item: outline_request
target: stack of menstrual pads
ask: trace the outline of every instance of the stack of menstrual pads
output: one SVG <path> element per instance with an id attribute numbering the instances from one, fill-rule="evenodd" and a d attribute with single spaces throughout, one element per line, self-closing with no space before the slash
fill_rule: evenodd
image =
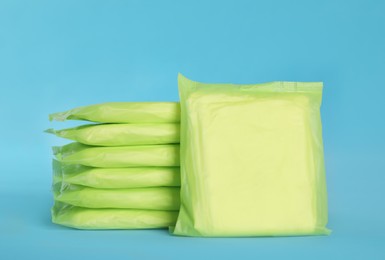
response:
<path id="1" fill-rule="evenodd" d="M 50 115 L 50 120 L 64 121 L 69 120 L 81 120 L 90 121 L 86 125 L 60 130 L 49 129 L 48 132 L 73 141 L 72 143 L 59 147 L 53 147 L 54 158 L 53 163 L 53 183 L 54 205 L 52 209 L 52 222 L 62 225 L 82 229 L 131 229 L 164 228 L 175 225 L 180 205 L 180 179 L 179 156 L 180 108 L 178 103 L 172 102 L 114 102 L 76 108 L 68 111 Z"/>

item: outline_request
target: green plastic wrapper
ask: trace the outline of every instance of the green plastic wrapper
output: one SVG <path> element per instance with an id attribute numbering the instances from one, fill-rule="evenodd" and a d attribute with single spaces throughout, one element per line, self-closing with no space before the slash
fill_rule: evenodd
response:
<path id="1" fill-rule="evenodd" d="M 191 81 L 180 75 L 178 81 L 181 100 L 181 207 L 176 226 L 169 229 L 174 235 L 214 237 L 322 235 L 331 232 L 326 228 L 327 220 L 327 203 L 320 108 L 322 96 L 322 82 L 274 82 L 254 85 L 206 84 Z"/>
<path id="2" fill-rule="evenodd" d="M 96 168 L 75 164 L 68 164 L 62 163 L 56 160 L 53 160 L 53 184 L 62 182 L 96 188 L 111 189 L 138 188 L 146 187 L 169 186 L 180 186 L 180 167 L 143 167 L 121 168 Z"/>
<path id="3" fill-rule="evenodd" d="M 77 127 L 59 130 L 49 129 L 45 131 L 60 137 L 76 141 L 83 144 L 99 146 L 118 146 L 141 145 L 170 144 L 181 142 L 179 134 L 180 125 L 176 123 L 171 123 L 167 124 L 107 124 L 85 125 Z"/>
<path id="4" fill-rule="evenodd" d="M 175 222 L 179 211 L 144 210 L 138 209 L 96 209 L 77 207 L 72 205 L 56 202 L 55 203 L 51 211 L 52 215 L 52 222 L 56 224 L 79 229 L 142 229 L 165 228 L 176 223 Z"/>
<path id="5" fill-rule="evenodd" d="M 137 167 L 144 166 L 148 167 L 153 166 L 179 166 L 179 154 L 180 152 L 179 145 L 174 144 L 166 145 L 153 145 L 131 146 L 109 147 L 97 147 L 85 145 L 75 142 L 62 146 L 53 147 L 53 152 L 58 161 L 69 164 L 79 164 L 92 167 L 121 168 L 124 167 Z"/>
<path id="6" fill-rule="evenodd" d="M 180 110 L 179 103 L 175 102 L 112 102 L 108 103 L 105 103 L 75 108 L 64 112 L 55 113 L 48 116 L 50 120 L 63 121 L 70 119 L 73 120 L 83 120 L 104 123 L 175 123 L 180 122 Z"/>
<path id="7" fill-rule="evenodd" d="M 54 199 L 57 201 L 76 206 L 90 208 L 123 208 L 136 209 L 159 210 L 178 210 L 180 205 L 180 189 L 177 187 L 155 187 L 143 188 L 121 189 L 99 189 L 64 183 L 58 183 L 53 186 Z"/>

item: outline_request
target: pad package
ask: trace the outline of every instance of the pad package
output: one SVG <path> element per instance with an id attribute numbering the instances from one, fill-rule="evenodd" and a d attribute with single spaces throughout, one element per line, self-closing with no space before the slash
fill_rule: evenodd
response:
<path id="1" fill-rule="evenodd" d="M 322 96 L 322 82 L 275 82 L 251 85 L 213 84 L 198 83 L 179 75 L 178 81 L 181 100 L 181 207 L 176 226 L 170 228 L 170 232 L 176 235 L 215 237 L 244 236 L 271 236 L 322 235 L 331 232 L 326 228 L 327 218 L 327 203 L 320 108 Z"/>

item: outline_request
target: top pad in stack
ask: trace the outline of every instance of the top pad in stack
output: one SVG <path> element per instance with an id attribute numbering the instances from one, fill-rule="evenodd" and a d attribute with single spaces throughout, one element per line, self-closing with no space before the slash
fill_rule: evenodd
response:
<path id="1" fill-rule="evenodd" d="M 111 102 L 75 108 L 64 112 L 54 113 L 49 116 L 49 120 L 64 121 L 69 119 L 74 120 L 83 120 L 95 122 L 110 123 L 173 123 L 180 122 L 180 110 L 179 103 L 173 102 Z"/>

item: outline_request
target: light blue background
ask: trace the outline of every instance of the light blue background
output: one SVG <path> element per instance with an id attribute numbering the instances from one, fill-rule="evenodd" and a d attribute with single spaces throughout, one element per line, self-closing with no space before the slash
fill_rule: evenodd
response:
<path id="1" fill-rule="evenodd" d="M 0 163 L 0 259 L 105 259 L 110 256 L 128 259 L 176 258 L 184 256 L 218 259 L 269 257 L 296 259 L 385 259 L 385 137 L 385 1 L 364 0 L 360 1 L 325 0 L 321 1 L 71 1 L 33 1 L 1 0 L 0 5 Z M 261 238 L 235 239 L 204 239 L 171 237 L 164 231 L 77 231 L 50 224 L 51 146 L 66 142 L 42 133 L 44 129 L 51 127 L 61 128 L 71 126 L 76 123 L 49 123 L 47 117 L 49 113 L 89 104 L 111 101 L 178 101 L 177 78 L 178 71 L 197 81 L 212 82 L 255 83 L 278 80 L 299 81 L 323 81 L 325 86 L 322 113 L 323 117 L 330 218 L 329 227 L 334 231 L 330 237 Z"/>

